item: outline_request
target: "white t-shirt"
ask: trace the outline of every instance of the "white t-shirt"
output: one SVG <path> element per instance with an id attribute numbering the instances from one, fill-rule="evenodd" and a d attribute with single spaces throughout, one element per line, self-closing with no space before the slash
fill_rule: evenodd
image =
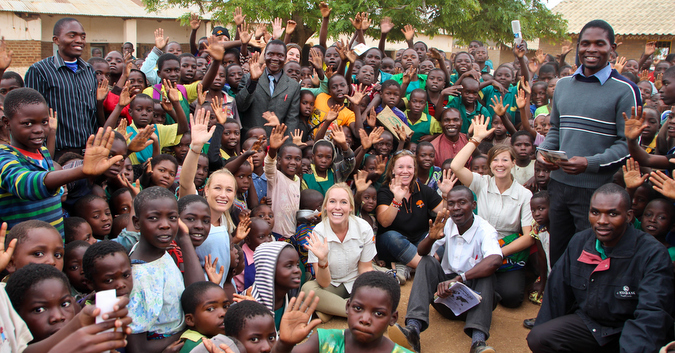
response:
<path id="1" fill-rule="evenodd" d="M 14 309 L 5 290 L 5 283 L 0 283 L 0 353 L 13 353 L 22 352 L 26 349 L 28 344 L 33 338 L 26 324 Z"/>

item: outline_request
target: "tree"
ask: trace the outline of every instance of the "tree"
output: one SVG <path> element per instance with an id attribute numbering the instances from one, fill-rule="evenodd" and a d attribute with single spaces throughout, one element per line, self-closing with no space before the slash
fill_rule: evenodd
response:
<path id="1" fill-rule="evenodd" d="M 490 40 L 499 43 L 509 43 L 513 41 L 511 21 L 516 19 L 520 20 L 524 39 L 544 38 L 556 40 L 564 39 L 567 29 L 567 23 L 559 14 L 555 14 L 544 6 L 540 0 L 344 0 L 328 2 L 332 9 L 328 35 L 335 39 L 338 35 L 354 33 L 350 20 L 358 12 L 365 12 L 370 14 L 373 24 L 366 34 L 379 39 L 379 21 L 386 16 L 390 17 L 397 27 L 389 35 L 388 40 L 402 40 L 403 36 L 398 29 L 410 23 L 418 32 L 431 36 L 439 34 L 451 35 L 460 42 L 465 43 L 475 39 L 485 41 Z M 276 17 L 293 20 L 298 24 L 292 38 L 295 43 L 303 44 L 319 30 L 321 21 L 318 1 L 304 0 L 210 0 L 142 0 L 151 11 L 166 7 L 190 7 L 196 5 L 205 13 L 211 13 L 213 20 L 228 23 L 232 23 L 232 14 L 237 6 L 242 8 L 248 22 L 270 22 Z"/>

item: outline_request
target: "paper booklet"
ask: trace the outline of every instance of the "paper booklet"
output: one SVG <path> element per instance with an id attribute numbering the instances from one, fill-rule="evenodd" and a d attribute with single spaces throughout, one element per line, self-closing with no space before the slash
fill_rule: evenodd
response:
<path id="1" fill-rule="evenodd" d="M 537 148 L 537 151 L 542 153 L 546 160 L 550 161 L 552 163 L 556 163 L 559 161 L 566 161 L 569 159 L 564 151 L 559 151 L 549 150 L 541 148 Z"/>
<path id="2" fill-rule="evenodd" d="M 443 298 L 436 296 L 434 302 L 443 304 L 452 310 L 455 316 L 458 316 L 479 304 L 482 300 L 481 294 L 480 295 L 464 284 L 460 282 L 455 282 L 450 288 L 453 294 L 445 298 Z"/>

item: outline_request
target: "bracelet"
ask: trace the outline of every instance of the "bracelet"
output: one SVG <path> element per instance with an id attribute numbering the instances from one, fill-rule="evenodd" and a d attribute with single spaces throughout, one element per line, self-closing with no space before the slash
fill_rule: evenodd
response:
<path id="1" fill-rule="evenodd" d="M 391 205 L 396 208 L 398 209 L 399 208 L 402 206 L 402 203 L 398 202 L 394 199 L 392 199 L 392 201 Z"/>
<path id="2" fill-rule="evenodd" d="M 480 145 L 481 142 L 476 139 L 473 137 L 471 137 L 468 142 L 473 144 L 477 147 L 476 148 Z"/>
<path id="3" fill-rule="evenodd" d="M 201 151 L 195 151 L 191 145 L 189 146 L 191 147 L 189 147 L 192 152 L 198 155 L 202 154 L 201 153 Z"/>
<path id="4" fill-rule="evenodd" d="M 322 266 L 320 263 L 321 262 L 317 262 L 318 267 L 322 269 L 326 269 L 328 266 L 328 262 L 326 262 L 326 264 Z"/>
<path id="5" fill-rule="evenodd" d="M 462 283 L 465 283 L 467 279 L 466 280 L 466 275 L 465 273 L 461 273 L 460 276 L 462 280 Z"/>

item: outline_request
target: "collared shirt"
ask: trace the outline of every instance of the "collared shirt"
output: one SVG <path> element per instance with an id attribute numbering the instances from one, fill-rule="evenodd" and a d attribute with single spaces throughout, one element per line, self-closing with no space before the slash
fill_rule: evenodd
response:
<path id="1" fill-rule="evenodd" d="M 485 258 L 492 255 L 498 255 L 502 258 L 502 252 L 497 239 L 497 232 L 493 226 L 479 216 L 474 216 L 473 225 L 461 235 L 458 228 L 452 219 L 448 219 L 445 225 L 444 230 L 445 237 L 436 241 L 433 245 L 430 253 L 434 254 L 441 246 L 445 245 L 445 250 L 441 263 L 442 268 L 446 274 L 460 274 L 465 273 L 471 269 Z"/>
<path id="2" fill-rule="evenodd" d="M 59 123 L 56 133 L 56 150 L 68 148 L 84 148 L 90 135 L 95 133 L 98 126 L 96 114 L 97 105 L 96 96 L 97 83 L 93 68 L 81 58 L 77 59 L 78 71 L 73 72 L 58 54 L 44 59 L 32 65 L 27 72 L 25 78 L 26 87 L 33 88 L 43 95 L 49 107 L 54 109 L 58 115 Z"/>
<path id="3" fill-rule="evenodd" d="M 517 233 L 522 234 L 522 227 L 529 227 L 532 223 L 533 219 L 530 207 L 530 201 L 532 193 L 514 180 L 511 187 L 502 193 L 500 193 L 493 176 L 483 176 L 477 173 L 473 173 L 473 178 L 469 188 L 476 193 L 477 199 L 478 215 L 482 217 L 497 229 L 499 239 L 511 234 Z"/>
<path id="4" fill-rule="evenodd" d="M 370 262 L 375 256 L 377 252 L 374 241 L 375 237 L 371 226 L 364 220 L 351 214 L 349 217 L 349 228 L 345 237 L 342 242 L 333 231 L 328 220 L 324 220 L 318 224 L 313 230 L 313 234 L 319 237 L 320 241 L 327 240 L 328 248 L 328 264 L 331 276 L 331 285 L 337 287 L 342 283 L 350 294 L 354 282 L 358 276 L 358 268 L 359 262 Z M 318 259 L 315 254 L 309 251 L 308 256 L 308 263 L 318 263 Z"/>
<path id="5" fill-rule="evenodd" d="M 609 63 L 604 68 L 594 74 L 590 76 L 591 77 L 595 76 L 597 78 L 601 85 L 605 85 L 604 84 L 609 78 L 612 72 L 612 69 Z M 580 75 L 584 77 L 590 77 L 585 75 L 584 72 L 584 66 L 580 65 L 578 69 L 574 72 L 573 77 Z"/>
<path id="6" fill-rule="evenodd" d="M 267 69 L 265 71 L 267 75 L 269 80 L 269 84 L 270 94 L 272 95 L 274 92 L 274 90 L 280 79 L 283 73 L 283 71 L 279 71 L 279 72 L 275 74 L 271 74 Z"/>
<path id="7" fill-rule="evenodd" d="M 457 141 L 454 142 L 450 140 L 443 134 L 440 135 L 430 142 L 436 151 L 435 155 L 434 166 L 440 167 L 444 161 L 450 158 L 454 158 L 459 152 L 468 142 L 467 136 L 463 133 L 459 133 L 459 137 Z M 467 161 L 467 165 L 470 165 L 471 158 Z"/>

